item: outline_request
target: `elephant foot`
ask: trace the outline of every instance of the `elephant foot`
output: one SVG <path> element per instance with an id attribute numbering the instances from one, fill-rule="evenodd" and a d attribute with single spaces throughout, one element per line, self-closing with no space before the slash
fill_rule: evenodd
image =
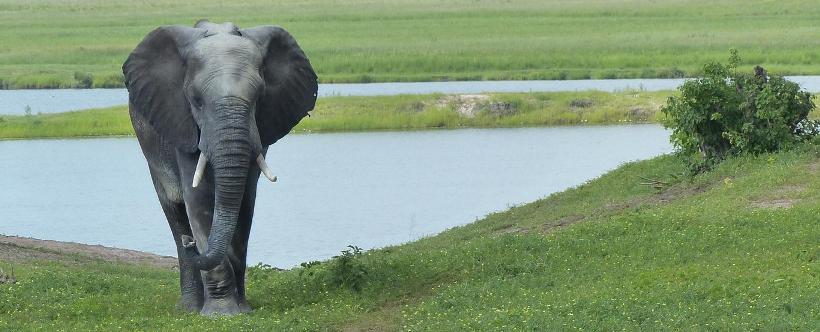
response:
<path id="1" fill-rule="evenodd" d="M 240 301 L 239 305 L 239 309 L 241 313 L 250 313 L 252 310 L 251 306 L 245 301 Z"/>
<path id="2" fill-rule="evenodd" d="M 222 315 L 227 316 L 231 316 L 239 314 L 244 312 L 240 308 L 240 306 L 235 299 L 229 298 L 220 298 L 216 299 L 208 299 L 205 303 L 200 312 L 201 315 L 206 316 L 217 316 Z"/>
<path id="3" fill-rule="evenodd" d="M 194 294 L 189 295 L 184 293 L 179 301 L 176 306 L 179 309 L 186 312 L 200 312 L 203 307 L 203 303 L 202 296 Z"/>

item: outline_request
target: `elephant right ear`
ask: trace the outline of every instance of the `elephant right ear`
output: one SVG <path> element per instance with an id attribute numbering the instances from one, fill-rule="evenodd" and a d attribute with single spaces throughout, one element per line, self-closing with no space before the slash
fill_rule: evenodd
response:
<path id="1" fill-rule="evenodd" d="M 198 136 L 198 128 L 191 113 L 190 106 L 183 92 L 184 77 L 186 72 L 185 54 L 187 49 L 197 40 L 205 35 L 205 30 L 181 26 L 163 26 L 149 33 L 130 55 L 122 67 L 128 92 L 131 111 L 141 116 L 160 136 L 164 140 L 170 142 L 179 149 L 190 152 L 197 152 Z"/>
<path id="2" fill-rule="evenodd" d="M 258 102 L 256 117 L 261 143 L 265 146 L 271 145 L 289 133 L 315 106 L 318 90 L 318 79 L 307 57 L 292 36 L 282 28 L 277 26 L 259 26 L 252 28 L 239 30 L 241 35 L 255 42 L 262 53 L 263 59 L 263 65 L 262 76 L 266 83 L 265 89 Z"/>

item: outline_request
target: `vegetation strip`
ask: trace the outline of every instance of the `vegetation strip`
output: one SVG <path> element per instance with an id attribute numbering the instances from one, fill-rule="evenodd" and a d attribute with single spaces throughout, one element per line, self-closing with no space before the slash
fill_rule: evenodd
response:
<path id="1" fill-rule="evenodd" d="M 428 129 L 437 128 L 471 128 L 611 124 L 656 122 L 656 114 L 669 92 L 647 92 L 633 91 L 616 93 L 590 92 L 523 93 L 478 95 L 410 95 L 371 97 L 335 97 L 319 99 L 316 109 L 293 130 L 297 132 L 319 132 Z M 126 106 L 62 113 L 19 116 L 0 116 L 0 139 L 13 139 L 114 136 L 134 135 Z"/>
<path id="2" fill-rule="evenodd" d="M 485 218 L 412 243 L 364 252 L 352 248 L 333 260 L 308 263 L 287 272 L 262 265 L 249 269 L 248 290 L 254 313 L 228 318 L 211 319 L 174 311 L 178 284 L 176 271 L 119 263 L 58 257 L 47 260 L 0 260 L 0 269 L 14 276 L 0 286 L 0 330 L 40 330 L 58 326 L 66 330 L 154 329 L 277 330 L 589 330 L 611 329 L 624 330 L 811 330 L 820 319 L 816 301 L 820 296 L 820 224 L 816 218 L 820 195 L 820 142 L 804 143 L 791 150 L 752 156 L 733 156 L 700 175 L 687 175 L 685 159 L 667 155 L 650 160 L 630 163 L 578 187 Z"/>
<path id="3" fill-rule="evenodd" d="M 48 1 L 10 0 L 0 4 L 0 88 L 122 87 L 121 65 L 127 55 L 148 32 L 160 25 L 175 24 L 191 25 L 204 16 L 215 22 L 231 21 L 242 27 L 279 23 L 297 37 L 324 83 L 339 82 L 556 79 L 690 77 L 698 72 L 702 63 L 723 59 L 726 51 L 735 46 L 744 56 L 746 65 L 760 65 L 780 74 L 820 74 L 817 56 L 820 52 L 816 24 L 820 9 L 815 0 L 763 1 L 731 0 L 717 2 L 704 0 L 651 2 L 640 0 L 601 1 L 475 0 L 434 1 L 400 0 L 384 3 L 362 0 L 347 0 L 331 3 L 321 0 L 271 2 L 263 0 L 229 1 L 199 0 L 196 6 L 165 0 L 137 1 Z"/>

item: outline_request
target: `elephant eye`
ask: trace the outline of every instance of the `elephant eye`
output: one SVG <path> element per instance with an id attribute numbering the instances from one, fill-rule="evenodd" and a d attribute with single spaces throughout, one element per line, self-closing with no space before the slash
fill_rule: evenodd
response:
<path id="1" fill-rule="evenodd" d="M 203 102 L 201 97 L 199 96 L 195 96 L 192 101 L 195 108 L 199 109 L 203 106 Z"/>

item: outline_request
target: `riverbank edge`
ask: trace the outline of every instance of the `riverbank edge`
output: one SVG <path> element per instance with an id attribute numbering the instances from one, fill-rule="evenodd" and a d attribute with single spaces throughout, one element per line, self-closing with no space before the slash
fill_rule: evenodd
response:
<path id="1" fill-rule="evenodd" d="M 487 93 L 479 94 L 439 94 L 376 96 L 345 96 L 320 98 L 314 110 L 293 129 L 292 133 L 353 132 L 477 128 L 502 128 L 659 123 L 658 112 L 668 96 L 675 91 L 649 91 L 632 90 L 617 92 L 606 92 L 590 90 L 570 92 Z M 134 136 L 126 105 L 114 107 L 48 114 L 0 115 L 0 140 Z"/>
<path id="2" fill-rule="evenodd" d="M 0 234 L 0 261 L 23 263 L 39 260 L 98 260 L 119 263 L 142 265 L 163 269 L 178 269 L 177 258 L 135 250 L 65 241 L 47 240 L 21 236 Z"/>

